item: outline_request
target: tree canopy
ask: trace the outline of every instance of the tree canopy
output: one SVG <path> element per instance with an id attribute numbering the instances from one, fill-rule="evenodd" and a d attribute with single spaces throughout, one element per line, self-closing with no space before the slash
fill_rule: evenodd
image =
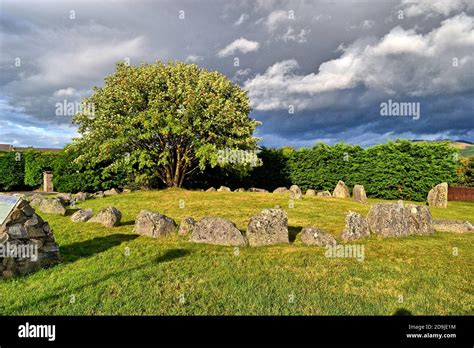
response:
<path id="1" fill-rule="evenodd" d="M 219 151 L 227 149 L 256 150 L 258 139 L 252 135 L 259 122 L 249 117 L 251 109 L 247 93 L 221 73 L 200 68 L 196 65 L 179 62 L 163 63 L 159 61 L 153 64 L 143 64 L 139 66 L 128 66 L 122 63 L 116 64 L 116 71 L 105 79 L 104 87 L 95 87 L 92 95 L 83 100 L 83 105 L 89 106 L 74 116 L 73 123 L 79 125 L 78 131 L 82 137 L 75 138 L 70 147 L 81 154 L 75 160 L 79 163 L 87 163 L 92 166 L 105 165 L 107 170 L 116 170 L 125 168 L 134 182 L 144 186 L 151 186 L 157 179 L 169 187 L 182 185 L 185 180 L 200 170 L 204 170 L 208 166 L 231 166 L 243 171 L 250 169 L 250 163 L 231 163 L 219 160 Z"/>

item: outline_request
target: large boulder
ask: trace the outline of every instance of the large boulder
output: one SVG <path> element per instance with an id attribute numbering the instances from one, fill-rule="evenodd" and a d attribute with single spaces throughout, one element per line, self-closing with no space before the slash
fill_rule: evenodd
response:
<path id="1" fill-rule="evenodd" d="M 246 189 L 244 188 L 238 188 L 233 191 L 235 192 L 246 192 Z"/>
<path id="2" fill-rule="evenodd" d="M 228 187 L 224 186 L 220 186 L 220 188 L 216 190 L 219 192 L 231 192 L 231 189 Z"/>
<path id="3" fill-rule="evenodd" d="M 29 204 L 33 207 L 39 207 L 40 203 L 45 199 L 42 194 L 34 194 L 30 200 Z"/>
<path id="4" fill-rule="evenodd" d="M 364 204 L 367 204 L 368 202 L 364 186 L 362 185 L 355 185 L 353 189 L 353 194 L 352 199 L 357 202 Z"/>
<path id="5" fill-rule="evenodd" d="M 119 225 L 121 220 L 122 216 L 121 212 L 116 208 L 112 206 L 101 209 L 98 214 L 87 221 L 89 223 L 99 223 L 106 227 L 114 227 Z"/>
<path id="6" fill-rule="evenodd" d="M 436 207 L 447 208 L 448 202 L 448 184 L 445 182 L 437 185 L 429 191 L 427 199 L 429 207 Z"/>
<path id="7" fill-rule="evenodd" d="M 290 199 L 301 199 L 302 197 L 302 192 L 298 185 L 292 185 L 289 190 L 290 192 Z"/>
<path id="8" fill-rule="evenodd" d="M 103 192 L 104 196 L 109 197 L 107 196 L 119 195 L 120 193 L 121 192 L 117 189 L 113 188 L 109 190 L 107 190 Z"/>
<path id="9" fill-rule="evenodd" d="M 404 205 L 402 201 L 395 203 L 380 203 L 372 205 L 369 211 L 368 218 L 369 227 L 371 232 L 386 237 L 398 237 L 407 236 L 413 234 L 428 235 L 434 232 L 432 226 L 431 215 L 427 206 L 422 206 L 411 204 Z"/>
<path id="10" fill-rule="evenodd" d="M 333 246 L 337 244 L 336 240 L 333 235 L 330 234 L 315 226 L 312 226 L 303 228 L 300 234 L 302 243 L 309 246 L 326 246 L 328 245 Z"/>
<path id="11" fill-rule="evenodd" d="M 280 187 L 276 188 L 274 191 L 273 189 L 273 193 L 283 193 L 285 194 L 291 192 L 287 189 L 289 188 L 283 187 Z"/>
<path id="12" fill-rule="evenodd" d="M 316 196 L 316 191 L 312 189 L 308 189 L 305 194 L 307 196 Z"/>
<path id="13" fill-rule="evenodd" d="M 462 233 L 474 233 L 474 226 L 468 221 L 459 220 L 443 219 L 432 219 L 432 226 L 434 230 L 443 232 Z"/>
<path id="14" fill-rule="evenodd" d="M 63 203 L 63 205 L 67 206 L 68 205 L 71 203 L 72 199 L 73 199 L 71 194 L 67 193 L 60 193 L 56 195 L 56 198 L 60 199 Z"/>
<path id="15" fill-rule="evenodd" d="M 137 217 L 135 221 L 134 232 L 143 235 L 155 238 L 166 235 L 171 233 L 175 230 L 177 226 L 174 220 L 160 213 L 146 210 L 141 210 Z"/>
<path id="16" fill-rule="evenodd" d="M 191 233 L 196 225 L 196 221 L 191 217 L 186 217 L 181 221 L 178 232 L 179 235 L 187 235 Z"/>
<path id="17" fill-rule="evenodd" d="M 288 218 L 287 214 L 283 209 L 265 209 L 258 215 L 251 218 L 247 228 L 247 236 L 250 246 L 257 246 L 278 244 L 285 243 L 289 243 L 288 222 Z"/>
<path id="18" fill-rule="evenodd" d="M 213 192 L 218 191 L 213 187 L 211 187 L 207 189 L 206 192 Z"/>
<path id="19" fill-rule="evenodd" d="M 332 197 L 332 194 L 328 191 L 322 191 L 317 193 L 317 197 L 321 197 L 330 198 Z"/>
<path id="20" fill-rule="evenodd" d="M 205 217 L 196 224 L 192 231 L 190 242 L 230 246 L 242 246 L 246 245 L 246 241 L 244 237 L 232 221 L 223 218 L 215 217 Z"/>
<path id="21" fill-rule="evenodd" d="M 67 210 L 64 203 L 61 199 L 57 198 L 53 198 L 51 199 L 44 199 L 40 202 L 39 207 L 38 207 L 41 212 L 45 213 L 54 214 L 65 215 Z"/>
<path id="22" fill-rule="evenodd" d="M 88 194 L 84 192 L 80 192 L 73 195 L 73 200 L 74 198 L 75 202 L 81 202 L 85 201 L 88 197 Z"/>
<path id="23" fill-rule="evenodd" d="M 105 196 L 103 191 L 98 191 L 94 193 L 93 196 L 95 198 L 103 198 Z"/>
<path id="24" fill-rule="evenodd" d="M 48 223 L 42 220 L 31 206 L 28 201 L 21 199 L 16 205 L 0 227 L 0 243 L 4 250 L 15 251 L 15 254 L 7 255 L 0 255 L 0 277 L 8 277 L 19 274 L 27 274 L 35 271 L 39 269 L 59 263 L 59 248 L 55 241 L 52 231 Z"/>
<path id="25" fill-rule="evenodd" d="M 90 209 L 80 209 L 74 213 L 71 217 L 71 221 L 74 222 L 86 222 L 92 218 L 93 214 L 93 213 L 92 209 L 88 208 Z"/>
<path id="26" fill-rule="evenodd" d="M 367 237 L 370 235 L 367 219 L 360 214 L 353 212 L 349 212 L 346 216 L 346 222 L 345 227 L 341 235 L 341 240 L 346 241 L 356 240 Z"/>
<path id="27" fill-rule="evenodd" d="M 336 198 L 350 198 L 350 194 L 348 189 L 344 182 L 340 180 L 337 184 L 333 192 L 332 196 Z"/>

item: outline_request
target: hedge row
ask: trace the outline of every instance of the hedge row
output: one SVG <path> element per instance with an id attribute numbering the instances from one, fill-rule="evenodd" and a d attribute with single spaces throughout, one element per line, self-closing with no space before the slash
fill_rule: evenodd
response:
<path id="1" fill-rule="evenodd" d="M 223 185 L 233 188 L 244 187 L 257 187 L 272 190 L 277 187 L 297 184 L 303 189 L 332 190 L 339 180 L 344 180 L 350 189 L 356 184 L 363 184 L 370 197 L 424 201 L 428 192 L 433 186 L 441 182 L 468 185 L 472 182 L 472 160 L 462 163 L 457 160 L 457 150 L 445 143 L 417 143 L 401 140 L 364 149 L 359 146 L 340 144 L 332 146 L 317 144 L 312 148 L 302 148 L 295 150 L 291 148 L 273 149 L 263 149 L 259 155 L 264 165 L 253 169 L 250 175 L 242 176 L 232 171 L 215 168 L 209 168 L 186 182 L 186 188 L 205 188 Z M 53 182 L 56 190 L 64 192 L 95 191 L 115 187 L 122 188 L 128 184 L 126 173 L 117 170 L 113 172 L 103 170 L 101 167 L 91 168 L 78 166 L 74 161 L 77 155 L 69 150 L 56 153 L 42 153 L 31 151 L 20 153 L 11 152 L 0 154 L 0 190 L 30 189 L 40 187 L 42 182 L 42 172 L 47 169 L 54 171 Z"/>

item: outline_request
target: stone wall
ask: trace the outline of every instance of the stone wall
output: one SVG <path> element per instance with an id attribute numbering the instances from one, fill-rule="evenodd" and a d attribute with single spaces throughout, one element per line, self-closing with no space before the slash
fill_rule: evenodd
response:
<path id="1" fill-rule="evenodd" d="M 41 217 L 36 214 L 34 209 L 30 205 L 28 201 L 21 199 L 0 227 L 0 276 L 5 278 L 20 274 L 27 274 L 35 271 L 39 269 L 53 265 L 59 262 L 59 249 L 58 245 L 55 241 L 52 230 L 47 222 L 43 221 Z"/>

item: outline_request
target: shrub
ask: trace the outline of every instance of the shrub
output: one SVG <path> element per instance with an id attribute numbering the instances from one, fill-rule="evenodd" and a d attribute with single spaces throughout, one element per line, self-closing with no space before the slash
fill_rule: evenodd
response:
<path id="1" fill-rule="evenodd" d="M 21 153 L 17 152 L 5 152 L 0 154 L 0 191 L 18 190 L 24 188 L 24 169 L 25 161 L 24 157 Z"/>

